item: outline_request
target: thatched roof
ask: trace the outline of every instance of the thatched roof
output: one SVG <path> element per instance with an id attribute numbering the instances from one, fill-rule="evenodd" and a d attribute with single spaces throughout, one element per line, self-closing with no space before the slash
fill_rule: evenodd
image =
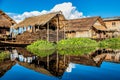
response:
<path id="1" fill-rule="evenodd" d="M 16 28 L 21 27 L 34 26 L 36 25 L 43 26 L 52 19 L 58 15 L 59 16 L 65 17 L 61 14 L 61 10 L 60 12 L 55 12 L 47 14 L 45 14 L 37 16 L 27 18 L 18 24 L 13 27 Z"/>
<path id="2" fill-rule="evenodd" d="M 0 27 L 4 27 L 9 28 L 13 25 L 17 23 L 6 14 L 4 12 L 0 10 Z"/>
<path id="3" fill-rule="evenodd" d="M 91 27 L 94 27 L 99 30 L 106 30 L 106 27 L 104 23 L 101 18 L 97 16 L 98 17 L 90 17 L 86 18 L 74 19 L 68 21 L 68 25 L 65 29 L 67 30 L 65 31 L 82 31 L 91 29 Z M 102 24 L 102 26 L 98 25 L 99 26 L 94 26 L 94 25 L 97 20 Z"/>

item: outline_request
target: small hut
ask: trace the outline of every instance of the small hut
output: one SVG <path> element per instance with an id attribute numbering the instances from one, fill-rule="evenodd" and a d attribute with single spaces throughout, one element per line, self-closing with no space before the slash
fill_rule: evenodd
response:
<path id="1" fill-rule="evenodd" d="M 107 27 L 106 27 L 104 23 L 100 17 L 89 17 L 87 18 L 73 19 L 68 21 L 68 24 L 66 28 L 65 27 L 66 32 L 66 36 L 67 38 L 80 37 L 97 38 L 104 38 L 107 36 L 105 34 L 107 33 L 105 32 Z"/>
<path id="2" fill-rule="evenodd" d="M 9 34 L 10 36 L 10 29 L 12 25 L 16 24 L 17 23 L 6 14 L 2 11 L 0 9 L 0 38 L 3 38 L 8 36 Z"/>
<path id="3" fill-rule="evenodd" d="M 45 14 L 37 16 L 27 18 L 18 24 L 14 26 L 14 28 L 19 30 L 19 28 L 24 28 L 22 29 L 26 28 L 26 31 L 22 33 L 24 34 L 22 34 L 17 36 L 16 40 L 26 42 L 24 41 L 25 39 L 28 43 L 29 39 L 30 41 L 34 41 L 40 39 L 49 41 L 54 42 L 56 42 L 64 38 L 64 33 L 61 29 L 64 27 L 65 23 L 64 24 L 65 19 L 64 16 L 63 16 L 61 11 L 59 12 L 52 12 L 54 13 Z"/>

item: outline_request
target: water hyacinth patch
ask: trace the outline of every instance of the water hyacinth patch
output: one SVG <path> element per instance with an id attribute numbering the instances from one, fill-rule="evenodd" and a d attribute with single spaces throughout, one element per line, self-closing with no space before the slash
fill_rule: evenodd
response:
<path id="1" fill-rule="evenodd" d="M 44 57 L 48 55 L 53 53 L 55 49 L 55 48 L 54 44 L 47 41 L 41 40 L 39 40 L 35 42 L 30 45 L 27 46 L 27 50 L 36 55 L 42 57 Z"/>
<path id="2" fill-rule="evenodd" d="M 120 44 L 120 38 L 110 38 L 112 39 L 107 39 L 99 42 L 99 47 L 104 48 L 111 48 L 115 49 L 116 47 L 116 49 L 120 48 L 119 46 Z"/>
<path id="3" fill-rule="evenodd" d="M 92 40 L 88 38 L 72 38 L 68 39 L 59 41 L 57 45 L 57 49 L 61 50 L 62 49 L 70 49 L 71 47 L 71 49 L 75 48 L 88 47 L 95 47 L 96 46 L 97 48 L 98 44 L 95 40 Z"/>

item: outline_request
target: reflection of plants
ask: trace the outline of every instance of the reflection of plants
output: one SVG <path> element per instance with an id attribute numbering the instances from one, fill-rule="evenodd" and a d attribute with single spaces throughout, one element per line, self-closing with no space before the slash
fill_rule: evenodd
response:
<path id="1" fill-rule="evenodd" d="M 98 46 L 97 42 L 94 40 L 92 40 L 88 38 L 72 38 L 68 39 L 59 41 L 57 45 L 57 49 L 61 50 L 62 49 L 69 49 L 72 48 L 70 49 L 74 48 L 87 47 Z"/>
<path id="2" fill-rule="evenodd" d="M 0 55 L 0 62 L 7 58 L 9 58 L 9 53 L 7 52 L 1 52 Z"/>
<path id="3" fill-rule="evenodd" d="M 60 53 L 58 54 L 65 55 L 77 55 L 75 56 L 80 55 L 88 54 L 96 50 L 98 48 L 94 47 L 83 47 L 82 49 L 82 47 L 78 49 L 69 49 L 61 50 L 57 51 Z"/>
<path id="4" fill-rule="evenodd" d="M 116 49 L 120 49 L 120 38 L 110 38 L 112 39 L 107 39 L 100 42 L 99 45 L 100 48 L 107 48 Z"/>
<path id="5" fill-rule="evenodd" d="M 56 50 L 43 50 L 35 49 L 31 52 L 37 56 L 41 57 L 45 57 L 51 54 L 54 54 L 52 53 Z"/>

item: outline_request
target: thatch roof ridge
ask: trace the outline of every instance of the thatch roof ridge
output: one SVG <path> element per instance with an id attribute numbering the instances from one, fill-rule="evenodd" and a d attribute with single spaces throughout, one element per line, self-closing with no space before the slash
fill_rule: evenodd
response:
<path id="1" fill-rule="evenodd" d="M 16 22 L 6 14 L 1 10 L 0 11 L 0 27 L 10 27 L 14 24 L 16 24 Z"/>
<path id="2" fill-rule="evenodd" d="M 91 29 L 92 26 L 96 23 L 97 20 L 100 20 L 103 26 L 105 26 L 104 22 L 102 20 L 100 16 L 95 16 L 95 17 L 79 18 L 79 19 L 71 19 L 71 20 L 68 20 L 68 23 L 69 23 L 68 27 L 66 28 L 66 31 L 78 31 L 79 30 L 79 31 L 88 30 Z M 69 25 L 70 25 L 70 26 Z"/>
<path id="3" fill-rule="evenodd" d="M 38 25 L 43 26 L 48 22 L 54 17 L 58 14 L 62 14 L 60 10 L 59 12 L 54 12 L 50 13 L 37 16 L 31 17 L 25 19 L 21 22 L 14 26 L 14 28 L 22 27 L 27 26 L 33 26 Z"/>

